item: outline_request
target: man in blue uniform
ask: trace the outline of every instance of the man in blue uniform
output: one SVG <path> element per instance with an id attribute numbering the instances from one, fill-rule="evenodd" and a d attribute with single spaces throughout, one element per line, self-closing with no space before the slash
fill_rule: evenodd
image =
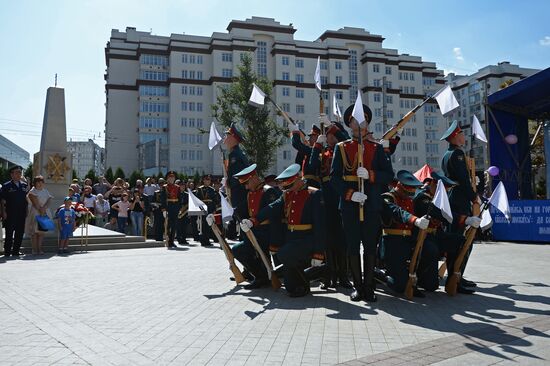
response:
<path id="1" fill-rule="evenodd" d="M 337 144 L 331 168 L 331 183 L 339 196 L 339 207 L 341 211 L 347 246 L 348 258 L 354 286 L 354 290 L 350 297 L 352 301 L 366 300 L 372 302 L 376 301 L 374 275 L 378 239 L 380 228 L 380 214 L 383 206 L 381 194 L 387 190 L 387 186 L 392 180 L 394 174 L 389 156 L 385 153 L 382 145 L 374 140 L 368 130 L 368 124 L 373 116 L 368 106 L 363 105 L 363 110 L 365 114 L 365 122 L 361 127 L 352 115 L 354 105 L 350 105 L 344 113 L 344 122 L 352 131 L 353 138 Z M 363 246 L 364 278 L 362 278 L 360 250 L 361 242 Z M 361 141 L 362 159 L 362 166 L 358 166 L 359 156 L 359 138 Z M 362 190 L 359 183 L 364 182 Z"/>
<path id="2" fill-rule="evenodd" d="M 317 179 L 321 184 L 326 211 L 327 257 L 327 262 L 330 273 L 321 286 L 322 289 L 339 285 L 344 288 L 351 288 L 352 286 L 348 279 L 348 271 L 345 236 L 342 225 L 342 220 L 338 206 L 338 194 L 330 183 L 330 169 L 333 158 L 335 145 L 339 142 L 349 139 L 349 136 L 342 125 L 336 123 L 329 126 L 326 130 L 325 134 L 319 136 L 310 153 L 310 159 L 307 168 L 310 172 L 315 172 Z"/>
<path id="3" fill-rule="evenodd" d="M 273 236 L 270 230 L 272 227 L 269 220 L 265 220 L 260 223 L 257 219 L 257 215 L 260 210 L 276 200 L 282 193 L 278 190 L 265 184 L 260 178 L 256 170 L 257 164 L 253 164 L 234 175 L 247 190 L 247 199 L 235 208 L 236 217 L 241 220 L 241 229 L 246 232 L 251 229 L 259 244 L 268 258 L 270 241 Z M 251 289 L 263 287 L 269 285 L 268 274 L 266 269 L 259 255 L 249 241 L 248 237 L 244 235 L 244 240 L 234 245 L 232 249 L 235 258 L 254 276 L 254 280 L 250 284 L 243 286 L 247 289 Z M 213 220 L 213 216 L 209 215 L 209 220 Z"/>
<path id="4" fill-rule="evenodd" d="M 242 202 L 246 200 L 247 192 L 243 185 L 241 185 L 235 175 L 250 165 L 246 156 L 240 147 L 240 143 L 244 141 L 243 135 L 233 123 L 230 128 L 226 132 L 224 143 L 229 152 L 226 168 L 227 172 L 227 181 L 225 182 L 226 190 L 230 198 L 230 202 L 233 207 L 237 207 Z"/>
<path id="5" fill-rule="evenodd" d="M 5 183 L 2 187 L 0 193 L 0 211 L 5 229 L 4 252 L 5 257 L 12 257 L 17 258 L 21 255 L 19 251 L 21 246 L 24 230 L 27 211 L 27 204 L 26 197 L 29 185 L 21 180 L 22 176 L 22 166 L 14 166 L 9 169 L 11 180 Z"/>
<path id="6" fill-rule="evenodd" d="M 292 164 L 276 178 L 281 184 L 283 188 L 283 194 L 274 202 L 263 208 L 256 217 L 256 222 L 260 223 L 266 220 L 273 222 L 285 221 L 286 225 L 284 243 L 275 255 L 283 266 L 285 287 L 291 297 L 299 297 L 307 295 L 310 291 L 309 282 L 302 271 L 307 267 L 321 266 L 324 259 L 326 237 L 325 226 L 325 210 L 321 191 L 312 187 L 308 188 L 306 182 L 300 176 L 300 165 Z"/>
<path id="7" fill-rule="evenodd" d="M 450 229 L 450 232 L 462 234 L 466 226 L 472 226 L 479 227 L 480 220 L 475 216 L 472 215 L 472 206 L 478 202 L 478 197 L 472 186 L 464 152 L 462 148 L 465 144 L 465 136 L 456 119 L 443 135 L 440 140 L 445 140 L 449 142 L 449 148 L 445 153 L 442 160 L 442 170 L 447 177 L 457 183 L 449 192 L 449 200 L 453 216 L 453 222 Z M 462 277 L 461 284 L 466 287 L 476 287 L 475 283 Z M 467 262 L 466 260 L 463 265 L 463 274 Z"/>
<path id="8" fill-rule="evenodd" d="M 450 190 L 456 183 L 440 173 L 432 172 L 430 177 L 425 180 L 425 186 L 417 191 L 413 199 L 414 203 L 414 214 L 419 217 L 428 215 L 430 218 L 430 223 L 427 230 L 428 234 L 425 241 L 431 248 L 434 244 L 439 253 L 445 253 L 447 268 L 453 268 L 456 256 L 465 239 L 462 234 L 449 232 L 447 230 L 449 225 L 447 220 L 443 215 L 440 209 L 436 207 L 432 202 L 436 191 L 438 180 L 442 181 L 446 190 Z M 439 283 L 439 278 L 437 266 L 438 262 L 430 263 L 426 277 L 430 283 Z M 475 291 L 466 288 L 459 284 L 457 291 L 463 294 L 471 294 Z"/>
<path id="9" fill-rule="evenodd" d="M 414 207 L 413 198 L 417 188 L 423 185 L 409 171 L 401 170 L 396 175 L 398 183 L 391 191 L 383 194 L 384 206 L 382 217 L 384 226 L 381 244 L 381 256 L 387 268 L 387 274 L 394 280 L 388 285 L 397 292 L 402 293 L 405 289 L 409 275 L 407 263 L 410 259 L 416 245 L 416 232 L 415 227 L 422 229 L 427 229 L 430 221 L 428 217 L 419 217 L 414 214 Z M 420 263 L 417 269 L 418 286 L 433 292 L 438 287 L 437 268 L 439 252 L 434 242 L 425 242 L 422 249 Z M 415 287 L 413 295 L 423 297 L 421 292 Z"/>
<path id="10" fill-rule="evenodd" d="M 307 144 L 302 141 L 302 133 L 296 124 L 292 133 L 291 141 L 292 145 L 297 151 L 295 162 L 301 166 L 303 178 L 304 178 L 309 186 L 320 188 L 320 182 L 317 174 L 313 171 L 309 165 L 311 150 L 317 139 L 321 133 L 321 130 L 314 124 L 308 136 Z"/>

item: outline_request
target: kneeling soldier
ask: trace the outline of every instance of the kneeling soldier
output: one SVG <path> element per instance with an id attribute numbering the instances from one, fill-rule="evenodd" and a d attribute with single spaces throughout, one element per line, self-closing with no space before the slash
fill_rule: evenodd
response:
<path id="1" fill-rule="evenodd" d="M 257 164 L 253 164 L 234 175 L 242 185 L 247 189 L 246 200 L 236 207 L 236 212 L 238 217 L 241 221 L 241 229 L 246 232 L 252 227 L 252 231 L 265 254 L 269 258 L 270 232 L 271 226 L 269 220 L 257 221 L 257 215 L 260 210 L 276 200 L 280 195 L 280 191 L 270 186 L 264 184 L 256 172 Z M 269 284 L 267 269 L 265 267 L 259 255 L 249 241 L 248 237 L 244 236 L 244 241 L 233 246 L 232 250 L 235 258 L 254 276 L 254 280 L 250 284 L 243 286 L 248 289 L 259 288 Z"/>
<path id="2" fill-rule="evenodd" d="M 281 183 L 283 190 L 282 196 L 259 212 L 254 223 L 255 226 L 267 219 L 273 222 L 286 220 L 286 233 L 284 243 L 275 256 L 282 263 L 286 289 L 291 297 L 298 297 L 307 295 L 310 291 L 309 283 L 303 272 L 304 268 L 311 266 L 321 266 L 324 256 L 326 235 L 325 228 L 325 215 L 324 204 L 321 191 L 312 187 L 308 188 L 305 180 L 300 178 L 300 168 L 299 164 L 293 164 L 280 174 L 276 179 Z"/>
<path id="3" fill-rule="evenodd" d="M 421 229 L 428 229 L 429 219 L 425 217 L 418 217 L 413 214 L 414 210 L 413 197 L 417 188 L 423 185 L 409 171 L 401 170 L 396 175 L 398 183 L 394 189 L 382 195 L 384 199 L 384 206 L 382 216 L 384 225 L 380 251 L 387 268 L 387 273 L 393 280 L 388 285 L 398 293 L 404 292 L 409 275 L 407 263 L 411 258 L 412 253 L 416 245 L 414 230 L 415 226 Z M 438 251 L 434 244 L 424 242 L 420 263 L 417 270 L 418 284 L 423 284 L 425 289 L 431 291 L 436 289 L 425 284 L 431 282 L 425 279 L 430 276 L 426 271 L 430 264 L 435 262 L 437 268 Z M 423 295 L 415 288 L 415 297 Z"/>

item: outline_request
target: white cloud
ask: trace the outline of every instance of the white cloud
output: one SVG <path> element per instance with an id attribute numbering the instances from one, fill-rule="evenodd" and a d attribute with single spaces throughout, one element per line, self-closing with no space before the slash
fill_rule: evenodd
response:
<path id="1" fill-rule="evenodd" d="M 542 46 L 550 46 L 550 36 L 545 36 L 543 39 L 539 40 L 539 44 Z"/>
<path id="2" fill-rule="evenodd" d="M 460 47 L 456 47 L 452 49 L 455 56 L 455 58 L 459 61 L 464 61 L 464 58 L 462 54 L 462 51 Z"/>

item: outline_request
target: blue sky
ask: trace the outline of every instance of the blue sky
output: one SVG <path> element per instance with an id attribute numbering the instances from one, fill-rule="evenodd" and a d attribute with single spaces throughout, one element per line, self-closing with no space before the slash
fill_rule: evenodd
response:
<path id="1" fill-rule="evenodd" d="M 68 137 L 77 140 L 95 139 L 102 147 L 105 114 L 104 75 L 105 66 L 104 49 L 112 28 L 123 30 L 129 25 L 161 36 L 180 32 L 209 36 L 215 31 L 224 32 L 231 19 L 243 20 L 252 16 L 271 17 L 284 24 L 292 23 L 297 30 L 295 39 L 314 40 L 327 29 L 336 29 L 346 26 L 360 27 L 386 38 L 383 47 L 396 48 L 399 52 L 421 56 L 424 60 L 436 62 L 440 69 L 462 74 L 474 72 L 483 66 L 505 60 L 524 67 L 543 68 L 550 66 L 550 28 L 548 21 L 550 1 L 539 0 L 523 1 L 495 0 L 429 1 L 425 0 L 407 1 L 323 1 L 319 0 L 237 1 L 202 0 L 158 1 L 53 1 L 17 1 L 3 2 L 0 14 L 0 76 L 3 86 L 0 90 L 0 132 L 32 154 L 39 149 L 46 89 L 53 84 L 54 74 L 59 73 L 59 85 L 65 88 Z"/>

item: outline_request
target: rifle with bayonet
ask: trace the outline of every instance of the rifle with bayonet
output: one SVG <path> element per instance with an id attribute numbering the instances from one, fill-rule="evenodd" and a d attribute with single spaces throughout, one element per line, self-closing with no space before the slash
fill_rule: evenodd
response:
<path id="1" fill-rule="evenodd" d="M 432 96 L 428 96 L 418 105 L 411 110 L 405 115 L 393 126 L 387 131 L 383 135 L 382 139 L 389 140 L 397 134 L 404 126 L 414 115 L 425 103 L 432 99 Z"/>

